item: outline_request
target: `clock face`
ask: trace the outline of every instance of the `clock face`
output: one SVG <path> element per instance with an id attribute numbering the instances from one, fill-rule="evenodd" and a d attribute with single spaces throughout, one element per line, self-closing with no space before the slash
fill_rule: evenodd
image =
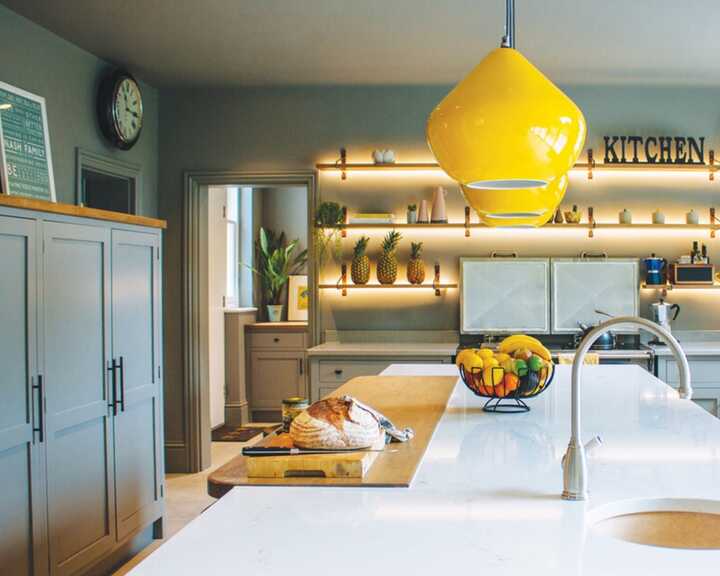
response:
<path id="1" fill-rule="evenodd" d="M 129 150 L 138 140 L 143 126 L 143 109 L 142 96 L 139 85 L 129 73 L 121 69 L 114 69 L 105 76 L 100 85 L 97 103 L 97 110 L 100 127 L 105 137 L 117 147 L 124 150 Z"/>
<path id="2" fill-rule="evenodd" d="M 134 142 L 138 137 L 142 127 L 143 114 L 141 94 L 139 87 L 135 81 L 131 78 L 125 77 L 117 84 L 113 106 L 113 118 L 117 135 L 124 143 L 129 144 Z"/>

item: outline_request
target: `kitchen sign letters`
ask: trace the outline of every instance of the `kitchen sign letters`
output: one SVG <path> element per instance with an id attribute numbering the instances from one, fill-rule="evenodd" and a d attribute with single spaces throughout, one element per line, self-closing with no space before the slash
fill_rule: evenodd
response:
<path id="1" fill-rule="evenodd" d="M 705 137 L 692 137 L 678 136 L 674 137 L 664 136 L 657 137 L 653 136 L 604 136 L 604 164 L 666 164 L 699 165 L 705 164 L 704 148 L 705 142 Z"/>

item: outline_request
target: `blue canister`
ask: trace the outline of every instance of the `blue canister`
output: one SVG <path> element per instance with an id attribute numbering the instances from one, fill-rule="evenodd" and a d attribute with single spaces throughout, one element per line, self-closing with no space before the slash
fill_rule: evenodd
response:
<path id="1" fill-rule="evenodd" d="M 665 283 L 664 273 L 667 263 L 667 259 L 656 257 L 653 252 L 651 256 L 644 259 L 644 263 L 646 268 L 646 274 L 645 283 L 648 285 L 661 285 Z"/>

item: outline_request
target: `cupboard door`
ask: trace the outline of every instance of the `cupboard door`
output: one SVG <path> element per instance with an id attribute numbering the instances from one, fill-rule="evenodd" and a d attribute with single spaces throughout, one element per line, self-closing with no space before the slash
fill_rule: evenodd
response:
<path id="1" fill-rule="evenodd" d="M 250 408 L 254 411 L 281 411 L 283 398 L 295 396 L 306 396 L 303 353 L 252 351 L 250 355 L 251 368 L 250 372 L 251 380 L 250 384 L 251 396 Z"/>
<path id="2" fill-rule="evenodd" d="M 160 432 L 160 400 L 161 396 L 159 334 L 160 311 L 159 306 L 159 237 L 153 234 L 113 230 L 112 235 L 112 356 L 121 365 L 118 376 L 118 411 L 114 419 L 116 518 L 118 540 L 123 539 L 134 531 L 162 516 L 161 484 L 162 480 L 162 450 Z"/>
<path id="3" fill-rule="evenodd" d="M 36 320 L 37 316 L 36 221 L 0 216 L 0 260 L 2 267 L 0 279 L 0 364 L 2 371 L 0 378 L 0 467 L 3 485 L 0 496 L 0 571 L 17 576 L 44 575 L 48 573 L 43 458 L 42 416 L 39 411 L 41 400 L 38 384 Z"/>
<path id="4" fill-rule="evenodd" d="M 109 266 L 110 246 L 109 229 L 93 226 L 44 222 L 43 267 L 44 271 L 43 332 L 47 409 L 48 506 L 52 574 L 60 576 L 77 573 L 109 552 L 115 544 L 113 476 L 113 448 L 106 365 L 110 357 L 109 302 Z"/>

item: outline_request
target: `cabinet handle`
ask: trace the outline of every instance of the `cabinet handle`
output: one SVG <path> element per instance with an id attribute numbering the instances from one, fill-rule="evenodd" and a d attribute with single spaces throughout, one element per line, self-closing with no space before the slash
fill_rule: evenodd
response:
<path id="1" fill-rule="evenodd" d="M 44 443 L 44 431 L 43 433 L 44 425 L 43 400 L 43 376 L 39 374 L 37 377 L 37 384 L 32 384 L 31 387 L 36 393 L 37 397 L 38 421 L 37 419 L 38 424 L 37 428 L 33 426 L 33 433 L 37 432 L 39 436 L 39 442 Z"/>
<path id="2" fill-rule="evenodd" d="M 116 361 L 113 357 L 112 362 L 108 362 L 107 370 L 111 375 L 111 401 L 109 405 L 112 409 L 114 417 L 117 413 L 117 381 L 116 370 L 117 366 Z"/>
<path id="3" fill-rule="evenodd" d="M 341 369 L 335 369 L 334 371 L 335 375 L 340 376 L 343 372 L 343 370 Z"/>
<path id="4" fill-rule="evenodd" d="M 280 341 L 279 337 L 274 337 L 273 340 L 276 344 L 277 343 Z"/>
<path id="5" fill-rule="evenodd" d="M 121 411 L 124 412 L 125 410 L 125 388 L 124 365 L 124 360 L 123 356 L 119 356 L 120 381 L 120 403 Z"/>
<path id="6" fill-rule="evenodd" d="M 304 372 L 304 361 L 303 359 L 299 359 L 299 372 L 301 376 Z"/>

